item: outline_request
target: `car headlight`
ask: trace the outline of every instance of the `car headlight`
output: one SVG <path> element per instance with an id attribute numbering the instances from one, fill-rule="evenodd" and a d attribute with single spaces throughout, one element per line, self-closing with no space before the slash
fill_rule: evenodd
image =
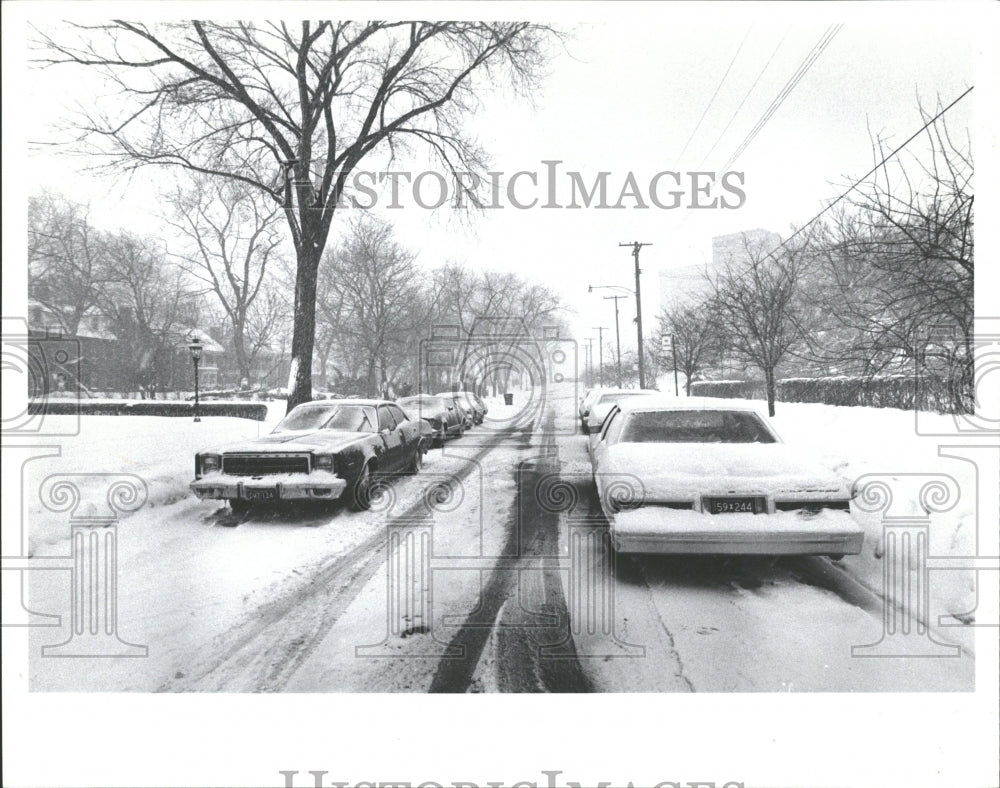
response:
<path id="1" fill-rule="evenodd" d="M 313 469 L 331 472 L 333 471 L 333 457 L 330 455 L 318 454 L 313 456 Z"/>
<path id="2" fill-rule="evenodd" d="M 217 471 L 220 469 L 221 461 L 221 457 L 217 455 L 208 454 L 210 455 L 202 455 L 201 460 L 201 467 L 202 473 L 208 473 Z"/>

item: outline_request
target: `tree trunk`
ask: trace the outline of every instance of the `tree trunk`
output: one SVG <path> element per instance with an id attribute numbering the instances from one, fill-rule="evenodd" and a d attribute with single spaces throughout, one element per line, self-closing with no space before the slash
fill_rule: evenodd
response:
<path id="1" fill-rule="evenodd" d="M 312 365 L 315 337 L 315 320 L 318 267 L 322 249 L 308 246 L 309 241 L 304 241 L 304 248 L 297 251 L 297 266 L 295 292 L 295 307 L 291 353 L 291 364 L 289 376 L 287 409 L 290 410 L 299 404 L 312 400 Z"/>
<path id="2" fill-rule="evenodd" d="M 766 392 L 768 408 L 768 413 L 770 417 L 775 417 L 775 406 L 776 390 L 774 374 L 774 367 L 764 369 L 766 382 Z"/>
<path id="3" fill-rule="evenodd" d="M 245 347 L 244 328 L 242 322 L 234 323 L 233 342 L 239 373 L 239 384 L 245 379 L 250 383 L 250 369 Z"/>

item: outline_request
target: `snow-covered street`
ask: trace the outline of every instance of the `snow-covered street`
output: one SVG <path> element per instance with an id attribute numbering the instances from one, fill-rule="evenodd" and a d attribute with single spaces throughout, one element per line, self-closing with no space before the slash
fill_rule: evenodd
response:
<path id="1" fill-rule="evenodd" d="M 396 477 L 370 511 L 358 513 L 333 505 L 265 506 L 238 518 L 217 502 L 200 501 L 187 491 L 194 452 L 207 442 L 251 437 L 268 430 L 282 413 L 275 403 L 266 423 L 207 418 L 201 423 L 154 417 L 83 417 L 81 436 L 66 442 L 62 457 L 35 460 L 25 467 L 28 490 L 68 465 L 94 474 L 132 472 L 146 480 L 149 498 L 145 507 L 119 522 L 117 618 L 120 639 L 148 647 L 147 657 L 53 659 L 40 649 L 69 639 L 70 571 L 30 572 L 29 608 L 61 618 L 61 626 L 31 628 L 32 690 L 465 692 L 604 691 L 910 691 L 973 690 L 973 628 L 962 624 L 977 607 L 973 572 L 931 572 L 932 637 L 961 646 L 955 657 L 875 659 L 852 656 L 852 647 L 879 642 L 883 625 L 878 517 L 858 512 L 866 531 L 864 552 L 835 563 L 819 557 L 614 556 L 604 548 L 607 530 L 591 479 L 586 437 L 575 433 L 576 390 L 568 383 L 551 390 L 541 407 L 521 415 L 493 400 L 487 423 L 428 455 L 421 473 Z M 961 463 L 937 457 L 934 446 L 913 434 L 910 412 L 782 403 L 775 424 L 787 442 L 816 450 L 828 466 L 851 478 L 870 472 L 947 471 L 968 491 L 975 483 Z M 975 500 L 964 497 L 953 511 L 932 521 L 932 555 L 967 555 L 974 552 Z M 67 516 L 46 510 L 34 495 L 29 501 L 29 544 L 33 558 L 69 555 Z M 885 439 L 858 444 L 855 438 L 874 429 Z"/>

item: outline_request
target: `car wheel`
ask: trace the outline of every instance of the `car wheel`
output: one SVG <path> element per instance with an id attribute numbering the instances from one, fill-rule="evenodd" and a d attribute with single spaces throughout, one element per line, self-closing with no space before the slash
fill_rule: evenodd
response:
<path id="1" fill-rule="evenodd" d="M 845 557 L 844 554 L 831 554 L 828 556 L 830 560 L 836 562 L 836 561 L 840 561 Z"/>
<path id="2" fill-rule="evenodd" d="M 373 480 L 373 472 L 371 463 L 366 463 L 352 484 L 349 488 L 349 504 L 351 509 L 355 511 L 363 511 L 371 508 L 371 500 Z"/>
<path id="3" fill-rule="evenodd" d="M 243 499 L 233 498 L 228 500 L 229 505 L 231 510 L 234 515 L 238 515 L 246 513 L 250 507 L 250 502 Z"/>
<path id="4" fill-rule="evenodd" d="M 424 451 L 422 441 L 418 441 L 412 458 L 408 466 L 408 472 L 412 474 L 418 473 L 422 467 Z"/>

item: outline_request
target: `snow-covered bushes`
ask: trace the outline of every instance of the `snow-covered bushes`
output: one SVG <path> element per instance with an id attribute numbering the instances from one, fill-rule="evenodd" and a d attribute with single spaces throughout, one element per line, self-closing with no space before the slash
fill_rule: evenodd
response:
<path id="1" fill-rule="evenodd" d="M 64 415 L 149 416 L 194 417 L 194 403 L 185 401 L 148 400 L 131 401 L 122 400 L 32 399 L 29 403 L 29 414 Z M 241 418 L 264 422 L 269 408 L 264 403 L 211 401 L 199 403 L 199 415 L 204 416 Z"/>

